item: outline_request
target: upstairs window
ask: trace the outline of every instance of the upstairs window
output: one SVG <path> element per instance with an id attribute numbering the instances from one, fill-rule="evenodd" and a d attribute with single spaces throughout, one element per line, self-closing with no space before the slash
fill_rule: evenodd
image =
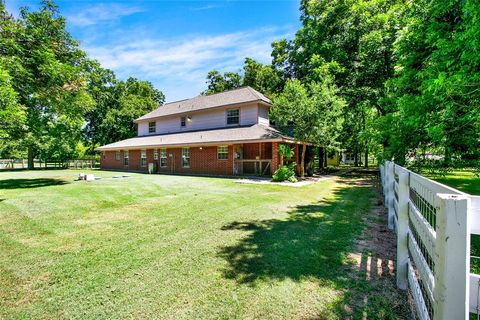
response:
<path id="1" fill-rule="evenodd" d="M 155 133 L 156 131 L 156 122 L 149 122 L 148 125 L 148 132 L 151 133 Z"/>
<path id="2" fill-rule="evenodd" d="M 120 161 L 120 151 L 116 151 L 115 154 L 115 159 L 116 161 Z"/>
<path id="3" fill-rule="evenodd" d="M 146 150 L 141 150 L 141 167 L 146 167 L 147 160 L 146 157 Z"/>
<path id="4" fill-rule="evenodd" d="M 227 160 L 228 158 L 228 146 L 218 146 L 217 149 L 217 159 L 220 160 Z"/>
<path id="5" fill-rule="evenodd" d="M 167 152 L 165 148 L 161 148 L 163 149 L 160 149 L 160 167 L 167 167 Z"/>
<path id="6" fill-rule="evenodd" d="M 185 127 L 186 125 L 186 118 L 187 117 L 183 116 L 180 118 L 180 123 L 181 127 Z"/>
<path id="7" fill-rule="evenodd" d="M 187 168 L 191 167 L 190 166 L 190 150 L 187 146 L 187 148 L 182 148 L 182 167 Z"/>
<path id="8" fill-rule="evenodd" d="M 127 149 L 125 152 L 124 150 L 124 165 L 127 166 L 129 165 L 129 154 Z"/>
<path id="9" fill-rule="evenodd" d="M 227 110 L 227 125 L 230 125 L 239 124 L 239 109 L 229 109 L 231 110 Z"/>

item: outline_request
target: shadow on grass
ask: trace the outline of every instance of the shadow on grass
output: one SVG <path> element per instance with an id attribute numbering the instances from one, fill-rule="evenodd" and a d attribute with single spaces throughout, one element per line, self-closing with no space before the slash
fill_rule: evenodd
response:
<path id="1" fill-rule="evenodd" d="M 44 187 L 48 186 L 63 185 L 69 182 L 59 179 L 47 178 L 36 178 L 34 179 L 12 179 L 0 180 L 0 189 L 14 189 L 33 188 Z"/>
<path id="2" fill-rule="evenodd" d="M 224 231 L 240 230 L 245 232 L 245 236 L 234 245 L 222 248 L 219 255 L 229 263 L 223 271 L 225 278 L 232 279 L 243 284 L 255 285 L 257 281 L 282 280 L 287 278 L 296 281 L 309 279 L 346 292 L 342 299 L 330 307 L 340 314 L 344 314 L 346 306 L 353 305 L 369 291 L 370 286 L 353 268 L 353 262 L 349 257 L 365 226 L 365 217 L 369 215 L 373 197 L 371 179 L 358 180 L 346 179 L 342 181 L 348 185 L 335 189 L 333 197 L 312 204 L 295 206 L 291 209 L 287 218 L 258 221 L 235 222 L 223 227 Z M 383 310 L 372 310 L 373 315 L 377 312 L 384 313 L 390 307 L 389 295 L 385 295 L 386 302 L 378 307 Z M 365 305 L 354 310 L 355 314 L 365 311 Z"/>
<path id="3" fill-rule="evenodd" d="M 295 280 L 311 276 L 324 279 L 335 279 L 339 274 L 339 269 L 344 263 L 347 252 L 353 243 L 355 237 L 361 231 L 362 225 L 359 212 L 355 208 L 368 208 L 370 199 L 356 200 L 355 195 L 365 194 L 365 190 L 357 189 L 353 187 L 335 189 L 333 200 L 323 200 L 313 204 L 297 206 L 291 209 L 288 218 L 284 220 L 273 219 L 260 221 L 236 222 L 224 226 L 222 230 L 244 230 L 248 235 L 239 241 L 236 245 L 224 247 L 219 254 L 229 262 L 229 267 L 223 272 L 226 278 L 234 279 L 242 283 L 251 283 L 260 278 L 271 278 L 280 279 L 289 278 Z"/>

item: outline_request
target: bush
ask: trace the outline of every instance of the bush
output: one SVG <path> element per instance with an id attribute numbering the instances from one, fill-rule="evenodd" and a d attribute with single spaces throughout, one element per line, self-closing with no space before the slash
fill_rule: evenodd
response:
<path id="1" fill-rule="evenodd" d="M 283 181 L 297 182 L 298 181 L 295 175 L 295 168 L 296 164 L 294 163 L 289 163 L 291 164 L 281 166 L 281 167 L 276 170 L 272 177 L 274 181 L 280 182 Z"/>

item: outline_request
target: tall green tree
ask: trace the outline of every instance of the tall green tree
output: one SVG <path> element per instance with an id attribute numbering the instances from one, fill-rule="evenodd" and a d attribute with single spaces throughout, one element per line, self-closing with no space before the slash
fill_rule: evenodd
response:
<path id="1" fill-rule="evenodd" d="M 2 65 L 1 60 L 0 61 L 0 140 L 4 141 L 16 138 L 24 128 L 26 118 L 25 109 L 18 101 L 18 96 L 13 87 L 12 82 L 12 78 Z"/>
<path id="2" fill-rule="evenodd" d="M 257 90 L 262 93 L 271 98 L 278 94 L 282 91 L 284 85 L 284 81 L 282 78 L 282 72 L 271 65 L 266 65 L 258 62 L 251 58 L 246 57 L 243 68 L 244 71 L 242 83 L 242 86 L 249 86 Z"/>
<path id="3" fill-rule="evenodd" d="M 315 107 L 310 98 L 306 87 L 299 80 L 288 80 L 282 93 L 274 99 L 271 111 L 271 116 L 279 127 L 285 131 L 292 131 L 294 138 L 302 143 L 302 148 L 300 164 L 300 176 L 304 178 L 304 172 L 305 156 L 307 143 L 314 141 L 318 128 L 318 122 L 319 110 Z"/>
<path id="4" fill-rule="evenodd" d="M 305 158 L 307 143 L 320 144 L 325 147 L 333 148 L 337 145 L 338 131 L 341 126 L 341 114 L 345 103 L 343 99 L 337 96 L 338 90 L 329 75 L 325 74 L 322 82 L 318 82 L 312 83 L 307 87 L 298 80 L 287 80 L 285 87 L 281 94 L 273 100 L 273 106 L 271 109 L 271 116 L 279 128 L 283 131 L 293 134 L 293 137 L 302 143 L 302 147 L 300 169 L 300 176 L 304 177 Z"/>
<path id="5" fill-rule="evenodd" d="M 274 42 L 272 54 L 274 67 L 283 70 L 285 78 L 295 78 L 308 83 L 316 80 L 316 69 L 328 68 L 334 76 L 335 85 L 340 89 L 339 93 L 347 102 L 343 117 L 344 121 L 342 137 L 342 145 L 357 153 L 361 150 L 368 152 L 369 144 L 379 144 L 372 137 L 371 130 L 376 128 L 367 128 L 366 123 L 376 123 L 367 118 L 372 115 L 383 115 L 389 112 L 389 105 L 385 102 L 387 94 L 384 82 L 394 76 L 395 57 L 392 50 L 397 30 L 402 26 L 403 20 L 398 18 L 405 6 L 404 1 L 382 0 L 322 0 L 312 1 L 302 0 L 300 5 L 302 26 L 293 40 L 284 39 Z"/>
<path id="6" fill-rule="evenodd" d="M 165 97 L 161 91 L 155 89 L 151 83 L 147 81 L 140 81 L 134 78 L 130 78 L 125 81 L 117 81 L 113 89 L 113 94 L 104 113 L 101 116 L 101 121 L 95 129 L 96 133 L 95 138 L 98 143 L 105 144 L 124 139 L 130 138 L 137 135 L 137 128 L 133 120 L 155 109 L 164 102 Z"/>
<path id="7" fill-rule="evenodd" d="M 215 70 L 210 71 L 207 76 L 207 90 L 202 94 L 212 94 L 245 86 L 249 86 L 261 92 L 267 96 L 272 98 L 273 97 L 281 92 L 285 81 L 282 77 L 282 71 L 273 67 L 272 65 L 266 65 L 258 62 L 251 58 L 247 57 L 245 60 L 242 73 L 230 72 L 226 72 L 222 75 L 221 73 Z"/>
<path id="8" fill-rule="evenodd" d="M 20 143 L 25 145 L 28 151 L 28 162 L 29 168 L 33 168 L 33 158 L 38 155 L 49 157 L 66 157 L 73 149 L 78 140 L 81 127 L 84 123 L 83 116 L 86 111 L 93 107 L 94 103 L 87 91 L 87 75 L 83 68 L 86 56 L 77 43 L 66 30 L 65 19 L 60 16 L 57 6 L 50 1 L 42 1 L 41 9 L 32 12 L 22 7 L 19 19 L 15 21 L 15 27 L 11 28 L 5 19 L 0 20 L 2 36 L 2 55 L 10 60 L 7 65 L 10 76 L 16 80 L 11 84 L 17 94 L 19 104 L 25 106 L 26 116 L 26 127 Z M 2 5 L 2 16 L 8 15 Z"/>
<path id="9" fill-rule="evenodd" d="M 235 72 L 226 72 L 222 75 L 219 71 L 213 70 L 208 73 L 207 78 L 207 90 L 201 94 L 206 94 L 206 95 L 220 92 L 237 88 L 241 86 L 242 80 L 241 75 Z"/>
<path id="10" fill-rule="evenodd" d="M 398 57 L 397 77 L 388 83 L 392 93 L 390 98 L 395 110 L 389 118 L 395 126 L 386 137 L 388 141 L 387 155 L 401 162 L 405 161 L 405 154 L 411 150 L 428 149 L 433 150 L 443 148 L 445 165 L 451 165 L 455 159 L 480 159 L 480 113 L 478 107 L 480 100 L 480 59 L 478 51 L 480 44 L 480 7 L 477 1 L 422 0 L 412 3 L 410 10 L 405 12 L 406 27 L 401 30 L 395 48 L 395 53 Z"/>

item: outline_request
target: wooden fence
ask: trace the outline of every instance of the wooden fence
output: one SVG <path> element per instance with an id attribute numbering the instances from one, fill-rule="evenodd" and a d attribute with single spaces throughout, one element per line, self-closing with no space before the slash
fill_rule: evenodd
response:
<path id="1" fill-rule="evenodd" d="M 470 234 L 480 234 L 480 197 L 467 194 L 426 178 L 391 162 L 387 161 L 380 168 L 381 179 L 385 198 L 385 205 L 388 210 L 388 227 L 394 229 L 397 235 L 397 286 L 402 289 L 409 289 L 415 303 L 417 316 L 421 319 L 468 319 L 470 313 L 479 314 L 480 286 L 480 275 L 470 274 Z"/>
<path id="2" fill-rule="evenodd" d="M 68 168 L 71 169 L 91 169 L 100 168 L 100 164 L 99 160 L 95 159 L 76 159 L 63 161 L 55 160 L 44 160 L 34 159 L 34 169 L 55 169 L 53 168 L 64 169 Z M 25 159 L 0 159 L 0 170 L 27 169 L 28 165 L 28 161 Z"/>

